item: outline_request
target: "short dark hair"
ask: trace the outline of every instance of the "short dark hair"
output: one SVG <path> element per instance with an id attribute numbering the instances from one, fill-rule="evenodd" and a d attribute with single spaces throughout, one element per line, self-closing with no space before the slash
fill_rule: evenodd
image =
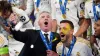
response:
<path id="1" fill-rule="evenodd" d="M 0 1 L 0 12 L 4 13 L 8 11 L 12 13 L 13 12 L 12 9 L 11 3 L 10 3 L 6 1 Z"/>
<path id="2" fill-rule="evenodd" d="M 71 28 L 74 29 L 74 26 L 72 22 L 68 20 L 62 20 L 61 22 L 60 20 L 60 25 L 62 23 L 66 23 L 70 24 Z"/>

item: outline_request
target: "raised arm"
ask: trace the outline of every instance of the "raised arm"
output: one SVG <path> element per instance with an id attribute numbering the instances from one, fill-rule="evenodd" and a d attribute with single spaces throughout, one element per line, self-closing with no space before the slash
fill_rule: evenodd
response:
<path id="1" fill-rule="evenodd" d="M 34 1 L 32 0 L 27 0 L 26 8 L 25 12 L 26 12 L 29 17 L 30 15 L 34 9 Z"/>
<path id="2" fill-rule="evenodd" d="M 11 33 L 15 39 L 21 42 L 26 43 L 28 39 L 29 35 L 28 37 L 28 31 L 27 30 L 24 32 L 13 30 L 13 28 L 10 28 Z"/>
<path id="3" fill-rule="evenodd" d="M 75 34 L 75 36 L 79 36 L 83 34 L 88 28 L 91 23 L 91 20 L 88 13 L 87 9 L 88 9 L 86 5 L 85 6 L 85 19 L 79 29 Z"/>

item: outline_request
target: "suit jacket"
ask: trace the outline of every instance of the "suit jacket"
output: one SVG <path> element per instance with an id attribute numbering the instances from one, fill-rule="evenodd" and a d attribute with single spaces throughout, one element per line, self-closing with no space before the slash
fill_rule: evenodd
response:
<path id="1" fill-rule="evenodd" d="M 36 30 L 27 30 L 24 32 L 19 31 L 15 31 L 11 30 L 12 33 L 15 39 L 24 43 L 25 43 L 25 44 L 20 54 L 18 55 L 21 56 L 46 56 L 47 55 L 46 50 L 47 50 L 45 45 L 41 38 L 40 33 L 40 31 Z M 60 41 L 60 37 L 59 34 L 52 32 L 53 34 L 52 48 L 52 50 L 56 52 L 56 46 L 59 41 Z"/>

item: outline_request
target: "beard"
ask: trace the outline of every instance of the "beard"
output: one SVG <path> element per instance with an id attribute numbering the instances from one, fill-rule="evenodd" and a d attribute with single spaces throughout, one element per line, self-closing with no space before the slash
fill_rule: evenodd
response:
<path id="1" fill-rule="evenodd" d="M 68 41 L 69 37 L 69 35 L 61 35 L 61 39 L 62 37 L 61 42 L 63 42 L 64 43 Z"/>

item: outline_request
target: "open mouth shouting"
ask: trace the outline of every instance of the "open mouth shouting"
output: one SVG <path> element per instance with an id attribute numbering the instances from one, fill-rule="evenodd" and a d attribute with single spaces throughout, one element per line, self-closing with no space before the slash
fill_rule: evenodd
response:
<path id="1" fill-rule="evenodd" d="M 48 22 L 44 22 L 45 25 L 48 25 Z"/>
<path id="2" fill-rule="evenodd" d="M 65 35 L 64 34 L 60 34 L 60 37 L 65 37 Z"/>
<path id="3" fill-rule="evenodd" d="M 48 22 L 46 20 L 44 23 L 45 27 L 48 27 Z"/>

